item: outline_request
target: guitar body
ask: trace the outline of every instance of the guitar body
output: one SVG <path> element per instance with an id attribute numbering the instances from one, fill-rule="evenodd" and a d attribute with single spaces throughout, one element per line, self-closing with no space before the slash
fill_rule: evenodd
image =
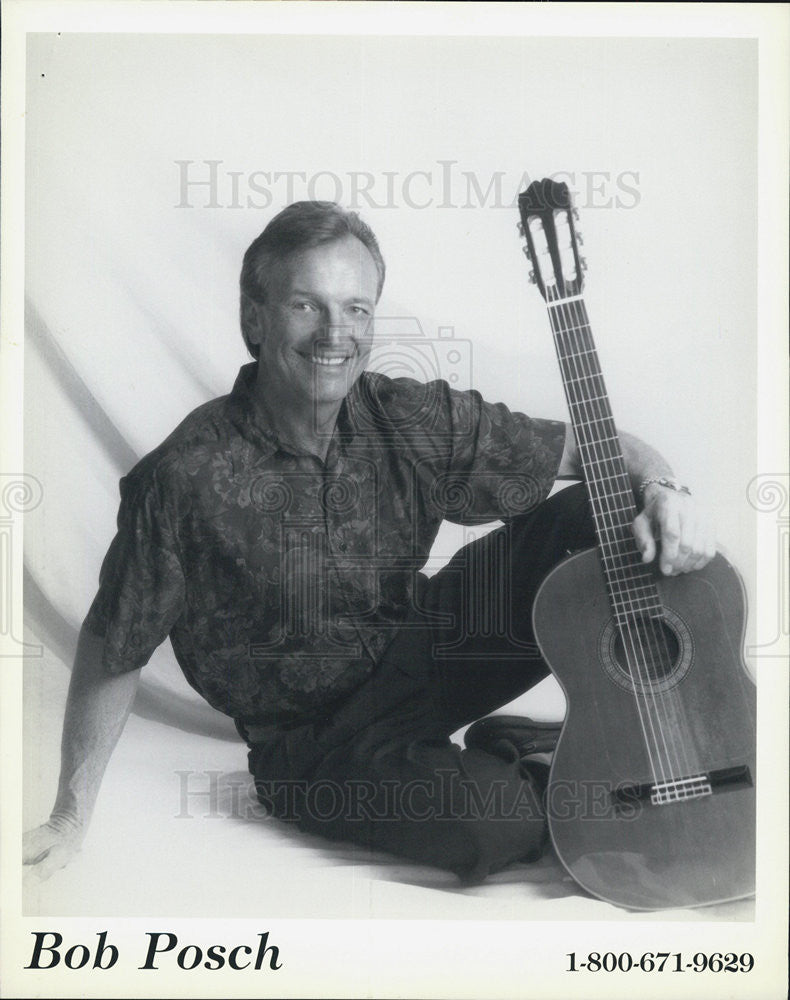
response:
<path id="1" fill-rule="evenodd" d="M 645 910 L 710 904 L 750 896 L 754 891 L 755 837 L 755 687 L 741 660 L 746 602 L 740 576 L 720 554 L 701 571 L 674 577 L 652 574 L 663 605 L 668 667 L 643 687 L 641 703 L 658 705 L 662 712 L 659 737 L 645 740 L 645 728 L 654 726 L 651 716 L 646 723 L 613 618 L 599 551 L 593 548 L 570 556 L 545 578 L 532 611 L 535 634 L 544 657 L 566 694 L 568 713 L 553 760 L 547 798 L 550 835 L 560 860 L 579 885 L 599 898 L 626 907 Z M 710 793 L 654 805 L 650 790 L 655 784 L 655 764 L 650 758 L 649 745 L 674 747 L 668 763 L 672 779 L 703 772 L 710 777 Z"/>

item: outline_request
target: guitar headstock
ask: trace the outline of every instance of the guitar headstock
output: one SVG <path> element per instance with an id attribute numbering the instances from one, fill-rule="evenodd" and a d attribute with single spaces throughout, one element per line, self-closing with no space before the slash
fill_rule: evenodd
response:
<path id="1" fill-rule="evenodd" d="M 583 273 L 587 266 L 578 249 L 582 241 L 575 228 L 574 221 L 577 216 L 567 184 L 546 178 L 532 183 L 518 198 L 520 217 L 519 230 L 526 239 L 525 254 L 534 267 L 529 276 L 537 285 L 544 299 L 551 302 L 580 294 L 584 284 Z"/>

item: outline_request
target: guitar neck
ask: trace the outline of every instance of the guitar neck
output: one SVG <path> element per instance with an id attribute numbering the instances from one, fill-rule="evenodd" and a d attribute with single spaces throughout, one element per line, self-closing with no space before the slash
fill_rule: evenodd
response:
<path id="1" fill-rule="evenodd" d="M 574 295 L 567 298 L 548 301 L 547 305 L 565 392 L 590 501 L 612 608 L 619 624 L 625 624 L 636 616 L 661 613 L 661 603 L 652 577 L 642 562 L 632 531 L 632 524 L 637 512 L 634 496 L 617 432 L 582 295 Z"/>

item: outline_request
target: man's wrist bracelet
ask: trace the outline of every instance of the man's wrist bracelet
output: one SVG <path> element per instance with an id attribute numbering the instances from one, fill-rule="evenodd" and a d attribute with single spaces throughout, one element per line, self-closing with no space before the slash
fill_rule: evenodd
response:
<path id="1" fill-rule="evenodd" d="M 638 491 L 639 497 L 643 501 L 646 489 L 653 484 L 661 486 L 676 492 L 682 493 L 690 496 L 691 492 L 689 488 L 673 478 L 663 477 L 650 477 L 645 479 L 640 483 Z"/>

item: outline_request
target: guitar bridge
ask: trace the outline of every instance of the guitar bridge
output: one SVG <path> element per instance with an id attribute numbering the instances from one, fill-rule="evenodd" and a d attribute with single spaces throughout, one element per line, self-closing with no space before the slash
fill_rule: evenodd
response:
<path id="1" fill-rule="evenodd" d="M 671 779 L 656 783 L 646 783 L 622 786 L 611 794 L 616 806 L 632 805 L 638 800 L 658 806 L 690 800 L 754 785 L 748 765 L 737 765 L 700 774 Z"/>
<path id="2" fill-rule="evenodd" d="M 661 805 L 701 797 L 712 794 L 712 787 L 707 775 L 702 774 L 656 783 L 651 788 L 650 797 L 652 805 Z"/>

